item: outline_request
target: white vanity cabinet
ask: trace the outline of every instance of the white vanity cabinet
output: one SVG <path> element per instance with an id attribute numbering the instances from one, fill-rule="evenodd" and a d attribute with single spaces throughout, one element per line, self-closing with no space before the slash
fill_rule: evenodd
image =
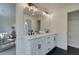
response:
<path id="1" fill-rule="evenodd" d="M 32 55 L 41 55 L 45 54 L 44 51 L 45 47 L 44 49 L 45 45 L 44 43 L 45 43 L 43 38 L 37 38 L 33 40 L 31 40 L 31 51 Z"/>
<path id="2" fill-rule="evenodd" d="M 26 54 L 35 55 L 44 55 L 48 53 L 50 51 L 55 47 L 55 44 L 54 35 L 47 35 L 38 37 L 32 39 L 32 38 L 28 40 L 27 41 L 26 45 L 25 46 L 25 50 L 28 50 L 24 53 Z M 28 53 L 27 54 L 27 52 L 28 52 Z"/>

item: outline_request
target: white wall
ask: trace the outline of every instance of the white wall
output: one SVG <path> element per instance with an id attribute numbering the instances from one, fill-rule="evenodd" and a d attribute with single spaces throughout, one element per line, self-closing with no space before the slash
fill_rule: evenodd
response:
<path id="1" fill-rule="evenodd" d="M 16 8 L 15 10 L 16 5 L 14 4 L 10 4 L 6 3 L 4 4 L 0 4 L 0 32 L 9 32 L 10 34 L 11 30 L 11 26 L 15 24 L 15 17 L 16 15 L 15 14 L 16 10 L 15 12 Z"/>
<path id="2" fill-rule="evenodd" d="M 56 10 L 53 12 L 53 16 L 52 23 L 53 21 L 52 26 L 53 31 L 57 32 L 57 37 L 56 41 L 57 47 L 61 48 L 65 50 L 67 50 L 67 34 L 66 36 L 67 31 L 66 29 L 67 23 L 66 22 L 67 18 L 66 20 L 67 16 L 65 12 L 64 13 L 65 9 L 64 8 L 60 8 Z"/>

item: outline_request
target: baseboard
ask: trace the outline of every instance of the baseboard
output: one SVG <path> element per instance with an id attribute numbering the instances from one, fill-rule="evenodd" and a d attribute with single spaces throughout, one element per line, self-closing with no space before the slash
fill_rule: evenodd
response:
<path id="1" fill-rule="evenodd" d="M 63 49 L 59 47 L 56 47 L 65 51 L 68 51 L 65 49 Z"/>
<path id="2" fill-rule="evenodd" d="M 67 50 L 67 48 L 63 48 L 59 46 L 55 46 L 58 48 L 65 50 Z"/>

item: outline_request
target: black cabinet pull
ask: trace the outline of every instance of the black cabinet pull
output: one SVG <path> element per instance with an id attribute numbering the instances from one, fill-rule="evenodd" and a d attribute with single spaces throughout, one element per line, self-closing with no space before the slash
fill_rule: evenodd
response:
<path id="1" fill-rule="evenodd" d="M 41 44 L 38 44 L 38 49 L 41 49 Z"/>
<path id="2" fill-rule="evenodd" d="M 51 42 L 48 42 L 49 45 Z"/>
<path id="3" fill-rule="evenodd" d="M 48 38 L 50 38 L 49 36 Z"/>
<path id="4" fill-rule="evenodd" d="M 50 48 L 47 49 L 50 50 Z"/>
<path id="5" fill-rule="evenodd" d="M 54 39 L 55 40 L 56 40 L 55 36 Z"/>

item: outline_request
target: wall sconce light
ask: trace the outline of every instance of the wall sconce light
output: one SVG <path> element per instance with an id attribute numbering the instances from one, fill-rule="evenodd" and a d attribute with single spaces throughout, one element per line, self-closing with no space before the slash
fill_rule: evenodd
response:
<path id="1" fill-rule="evenodd" d="M 27 22 L 25 22 L 25 25 L 27 25 Z"/>

